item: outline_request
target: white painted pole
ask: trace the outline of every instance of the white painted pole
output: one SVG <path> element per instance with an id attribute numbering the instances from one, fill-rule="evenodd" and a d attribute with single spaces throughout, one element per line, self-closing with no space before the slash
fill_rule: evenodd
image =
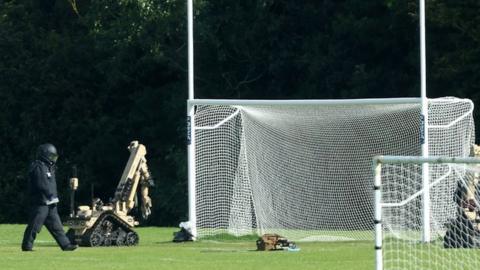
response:
<path id="1" fill-rule="evenodd" d="M 261 106 L 266 105 L 270 106 L 281 105 L 384 105 L 407 104 L 421 104 L 422 100 L 421 98 L 386 98 L 384 99 L 335 99 L 327 100 L 329 99 L 317 100 L 313 99 L 307 100 L 295 99 L 297 100 L 251 100 L 245 99 L 241 100 L 231 99 L 197 99 L 189 101 L 189 105 L 216 105 L 237 106 L 241 106 L 245 105 L 248 106 L 252 105 Z"/>
<path id="2" fill-rule="evenodd" d="M 373 166 L 375 179 L 374 184 L 375 209 L 375 217 L 374 221 L 375 227 L 375 260 L 376 270 L 383 270 L 383 259 L 382 244 L 383 240 L 382 229 L 382 222 L 381 187 L 381 163 L 378 159 L 374 159 L 374 164 Z"/>
<path id="3" fill-rule="evenodd" d="M 188 99 L 190 100 L 194 99 L 194 46 L 193 41 L 194 43 L 193 34 L 193 0 L 186 0 L 188 1 L 187 6 L 188 26 L 188 92 Z"/>
<path id="4" fill-rule="evenodd" d="M 189 220 L 194 238 L 197 237 L 196 214 L 196 183 L 195 150 L 195 119 L 194 121 L 195 106 L 187 102 L 187 125 L 188 163 L 188 194 L 189 216 Z M 193 0 L 187 0 L 188 33 L 188 101 L 194 100 L 194 69 L 193 24 Z"/>
<path id="5" fill-rule="evenodd" d="M 443 164 L 447 163 L 458 164 L 464 163 L 467 164 L 480 164 L 480 158 L 468 157 L 454 157 L 432 156 L 427 157 L 409 156 L 375 156 L 373 158 L 374 162 L 393 164 L 401 164 L 405 163 L 420 164 L 426 163 Z M 381 204 L 384 205 L 386 204 Z"/>
<path id="6" fill-rule="evenodd" d="M 425 0 L 420 0 L 420 50 L 421 89 L 422 109 L 422 134 L 421 138 L 422 148 L 422 157 L 429 157 L 429 147 L 428 124 L 428 102 L 426 86 L 426 45 L 425 22 Z M 430 204 L 429 175 L 429 166 L 427 163 L 423 163 L 422 168 L 422 174 L 423 194 L 422 198 L 423 206 L 423 236 L 422 238 L 423 242 L 431 242 L 430 229 Z"/>

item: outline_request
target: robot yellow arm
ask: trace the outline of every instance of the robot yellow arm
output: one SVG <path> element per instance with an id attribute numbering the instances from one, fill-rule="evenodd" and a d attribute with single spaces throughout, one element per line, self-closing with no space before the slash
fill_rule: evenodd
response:
<path id="1" fill-rule="evenodd" d="M 147 166 L 147 161 L 145 157 L 146 153 L 146 149 L 144 145 L 138 143 L 138 141 L 132 141 L 129 146 L 130 156 L 119 183 L 116 190 L 113 202 L 116 211 L 125 213 L 126 214 L 135 207 L 135 197 L 137 189 L 140 185 L 140 189 L 142 198 L 142 216 L 147 219 L 151 212 L 150 209 L 152 205 L 151 199 L 148 195 L 148 190 L 150 186 L 153 186 L 153 182 Z"/>
<path id="2" fill-rule="evenodd" d="M 142 202 L 142 206 L 141 209 L 143 218 L 146 219 L 150 216 L 151 212 L 152 202 L 151 198 L 149 196 L 149 188 L 154 186 L 154 183 L 148 169 L 146 161 L 141 164 L 140 168 L 140 190 Z"/>

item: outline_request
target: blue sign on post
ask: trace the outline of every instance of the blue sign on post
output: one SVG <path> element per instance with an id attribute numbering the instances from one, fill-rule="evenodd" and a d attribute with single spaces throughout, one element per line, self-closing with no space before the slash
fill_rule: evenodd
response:
<path id="1" fill-rule="evenodd" d="M 420 116 L 420 143 L 423 145 L 425 142 L 425 117 L 422 113 Z"/>
<path id="2" fill-rule="evenodd" d="M 191 116 L 187 116 L 187 145 L 190 145 L 191 143 Z"/>

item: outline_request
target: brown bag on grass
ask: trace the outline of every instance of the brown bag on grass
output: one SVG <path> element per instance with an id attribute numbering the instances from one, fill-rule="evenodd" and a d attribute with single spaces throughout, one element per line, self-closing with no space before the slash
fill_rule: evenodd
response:
<path id="1" fill-rule="evenodd" d="M 262 251 L 278 250 L 282 250 L 289 247 L 291 243 L 285 238 L 277 234 L 264 234 L 256 241 L 257 249 L 257 250 Z"/>

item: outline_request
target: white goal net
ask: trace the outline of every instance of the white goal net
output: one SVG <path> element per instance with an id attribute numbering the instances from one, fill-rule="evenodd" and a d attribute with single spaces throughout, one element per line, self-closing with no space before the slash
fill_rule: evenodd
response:
<path id="1" fill-rule="evenodd" d="M 197 217 L 193 222 L 199 238 L 221 234 L 229 234 L 237 236 L 253 234 L 276 233 L 294 240 L 330 241 L 372 239 L 374 204 L 373 200 L 371 163 L 374 155 L 420 155 L 421 106 L 419 98 L 412 99 L 297 101 L 258 101 L 194 100 L 190 105 L 195 106 L 194 124 L 195 168 L 194 176 L 195 200 L 189 207 L 193 207 Z M 474 137 L 472 115 L 473 105 L 470 100 L 451 98 L 429 99 L 429 118 L 428 125 L 430 155 L 457 156 L 468 156 L 468 148 Z"/>
<path id="2" fill-rule="evenodd" d="M 376 217 L 376 270 L 386 269 L 471 270 L 480 268 L 480 220 L 479 209 L 480 151 L 477 147 L 476 154 L 472 151 L 470 158 L 447 158 L 395 157 L 389 156 L 376 158 Z M 424 212 L 423 201 L 428 199 L 430 203 L 429 229 L 431 240 L 426 243 L 422 238 L 424 227 L 422 216 Z M 428 198 L 423 198 L 422 169 L 422 163 L 427 163 L 430 168 L 430 179 L 428 189 L 430 194 Z"/>

